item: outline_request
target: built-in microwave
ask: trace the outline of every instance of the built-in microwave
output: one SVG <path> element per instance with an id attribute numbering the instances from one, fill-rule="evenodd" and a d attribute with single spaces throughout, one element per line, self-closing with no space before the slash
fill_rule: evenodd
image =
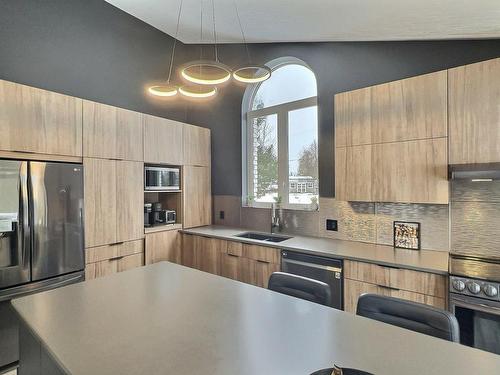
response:
<path id="1" fill-rule="evenodd" d="M 163 191 L 180 190 L 180 169 L 175 167 L 167 167 L 149 166 L 145 166 L 144 181 L 145 184 L 144 189 L 147 191 Z"/>

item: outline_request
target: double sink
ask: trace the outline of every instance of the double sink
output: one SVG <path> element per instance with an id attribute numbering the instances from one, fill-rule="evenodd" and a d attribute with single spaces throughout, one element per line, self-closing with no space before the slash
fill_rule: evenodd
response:
<path id="1" fill-rule="evenodd" d="M 234 236 L 236 237 L 250 239 L 255 240 L 275 243 L 279 243 L 286 240 L 293 238 L 289 236 L 287 236 L 274 234 L 270 233 L 248 232 L 238 234 Z"/>

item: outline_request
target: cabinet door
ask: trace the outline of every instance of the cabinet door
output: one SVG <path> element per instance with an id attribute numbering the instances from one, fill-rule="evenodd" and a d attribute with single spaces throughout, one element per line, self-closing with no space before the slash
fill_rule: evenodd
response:
<path id="1" fill-rule="evenodd" d="M 146 234 L 145 239 L 145 261 L 146 265 L 162 261 L 168 261 L 180 264 L 181 262 L 181 236 L 177 230 L 172 230 L 170 231 L 156 232 L 154 233 Z"/>
<path id="2" fill-rule="evenodd" d="M 175 121 L 148 115 L 143 115 L 144 121 L 144 161 L 148 163 L 157 163 L 179 165 L 183 165 L 183 124 Z"/>
<path id="3" fill-rule="evenodd" d="M 211 156 L 211 149 L 210 130 L 205 128 L 189 125 L 184 125 L 184 132 L 183 136 L 184 142 L 184 165 L 205 166 L 210 166 Z"/>
<path id="4" fill-rule="evenodd" d="M 75 156 L 82 157 L 82 100 L 80 99 L 10 82 L 0 80 L 0 150 L 28 152 L 44 154 Z"/>
<path id="5" fill-rule="evenodd" d="M 495 59 L 474 64 L 463 66 L 449 70 L 449 129 L 450 164 L 482 163 L 495 162 L 500 162 L 500 104 L 500 59 Z"/>
<path id="6" fill-rule="evenodd" d="M 352 313 L 356 313 L 358 299 L 361 294 L 367 293 L 384 295 L 388 295 L 379 287 L 377 285 L 349 279 L 344 279 L 344 311 Z"/>
<path id="7" fill-rule="evenodd" d="M 89 101 L 83 101 L 83 156 L 92 157 L 141 161 L 143 160 L 143 125 L 142 114 L 140 113 Z"/>
<path id="8" fill-rule="evenodd" d="M 433 139 L 380 144 L 374 145 L 373 158 L 373 193 L 372 197 L 374 201 L 385 202 L 423 203 L 448 204 L 447 138 L 437 138 Z"/>
<path id="9" fill-rule="evenodd" d="M 143 176 L 144 170 L 142 162 L 126 161 L 116 161 L 116 221 L 117 241 L 125 241 L 144 238 L 144 189 Z"/>
<path id="10" fill-rule="evenodd" d="M 85 206 L 85 247 L 91 247 L 109 244 L 117 242 L 116 235 L 117 220 L 116 213 L 116 162 L 111 160 L 87 158 L 84 158 L 84 184 Z"/>
<path id="11" fill-rule="evenodd" d="M 184 166 L 183 170 L 184 174 L 183 183 L 184 196 L 183 194 L 184 204 L 183 206 L 184 210 L 184 228 L 188 228 L 212 224 L 211 223 L 212 212 L 211 193 L 210 168 L 206 167 Z"/>
<path id="12" fill-rule="evenodd" d="M 247 258 L 235 255 L 229 254 L 221 254 L 221 275 L 228 278 L 250 284 L 255 284 L 256 276 L 255 261 Z"/>
<path id="13" fill-rule="evenodd" d="M 335 157 L 335 169 L 336 199 L 347 201 L 373 201 L 372 191 L 373 171 L 372 161 L 373 155 L 373 145 L 362 145 L 360 146 L 353 146 L 336 148 Z"/>
<path id="14" fill-rule="evenodd" d="M 371 87 L 360 89 L 335 95 L 334 111 L 335 121 L 335 143 L 336 147 L 368 144 L 372 144 L 371 127 Z"/>
<path id="15" fill-rule="evenodd" d="M 86 280 L 90 280 L 96 278 L 110 275 L 119 272 L 125 271 L 145 265 L 144 264 L 144 253 L 138 253 L 118 258 L 110 259 L 93 263 L 87 264 L 85 271 L 85 276 Z"/>
<path id="16" fill-rule="evenodd" d="M 227 251 L 227 242 L 222 240 L 191 235 L 183 235 L 182 258 L 182 264 L 189 267 L 198 269 L 213 274 L 220 275 L 220 264 L 221 254 L 226 253 Z"/>
<path id="17" fill-rule="evenodd" d="M 400 80 L 371 87 L 371 132 L 372 144 L 379 143 L 443 137 L 447 137 L 447 70 Z"/>
<path id="18" fill-rule="evenodd" d="M 267 288 L 269 279 L 272 273 L 280 271 L 280 265 L 275 263 L 271 263 L 257 260 L 258 261 L 253 261 L 255 268 L 255 278 L 252 284 L 260 287 Z"/>

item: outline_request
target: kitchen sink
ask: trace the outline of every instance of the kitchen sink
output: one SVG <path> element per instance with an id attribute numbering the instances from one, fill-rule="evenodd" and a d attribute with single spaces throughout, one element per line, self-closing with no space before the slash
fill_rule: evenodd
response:
<path id="1" fill-rule="evenodd" d="M 278 235 L 270 233 L 247 232 L 246 232 L 238 234 L 237 233 L 236 237 L 256 240 L 270 242 L 278 243 L 293 238 L 289 236 Z"/>

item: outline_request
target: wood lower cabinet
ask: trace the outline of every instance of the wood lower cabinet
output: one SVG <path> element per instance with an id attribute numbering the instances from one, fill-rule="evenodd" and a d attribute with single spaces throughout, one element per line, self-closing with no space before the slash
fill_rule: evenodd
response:
<path id="1" fill-rule="evenodd" d="M 144 243 L 142 239 L 137 241 L 131 241 L 86 249 L 86 261 L 85 276 L 87 280 L 105 276 L 124 271 L 144 265 Z"/>
<path id="2" fill-rule="evenodd" d="M 479 163 L 500 162 L 500 108 L 499 104 L 500 100 L 500 59 L 495 59 L 450 69 L 448 73 L 449 115 L 449 158 L 450 164 L 460 164 Z"/>
<path id="3" fill-rule="evenodd" d="M 183 219 L 184 228 L 189 228 L 207 225 L 211 225 L 212 214 L 211 183 L 210 168 L 206 167 L 188 166 L 184 166 L 183 171 L 183 192 L 184 196 L 183 207 L 184 214 Z"/>
<path id="4" fill-rule="evenodd" d="M 245 244 L 234 241 L 229 241 L 187 234 L 183 234 L 182 261 L 183 265 L 246 283 L 262 287 L 267 288 L 269 278 L 272 273 L 280 270 L 280 252 L 278 249 L 262 246 Z"/>
<path id="5" fill-rule="evenodd" d="M 85 100 L 83 103 L 83 156 L 88 157 L 130 160 L 139 161 L 143 161 L 144 157 L 143 144 L 143 115 L 140 113 Z"/>
<path id="6" fill-rule="evenodd" d="M 445 276 L 419 271 L 384 266 L 376 264 L 345 260 L 344 265 L 344 310 L 350 312 L 356 313 L 357 301 L 360 295 L 366 293 L 372 293 L 400 298 L 430 305 L 441 308 L 446 308 L 447 284 L 447 280 Z"/>
<path id="7" fill-rule="evenodd" d="M 173 120 L 147 115 L 143 115 L 144 125 L 144 162 L 149 163 L 153 163 L 179 165 L 183 165 L 183 130 L 186 125 Z"/>
<path id="8" fill-rule="evenodd" d="M 181 262 L 181 249 L 182 241 L 181 236 L 178 230 L 171 230 L 145 234 L 145 264 L 147 265 L 162 261 L 168 261 L 180 264 Z"/>
<path id="9" fill-rule="evenodd" d="M 81 157 L 82 153 L 82 100 L 77 98 L 6 81 L 0 80 L 0 150 Z"/>

